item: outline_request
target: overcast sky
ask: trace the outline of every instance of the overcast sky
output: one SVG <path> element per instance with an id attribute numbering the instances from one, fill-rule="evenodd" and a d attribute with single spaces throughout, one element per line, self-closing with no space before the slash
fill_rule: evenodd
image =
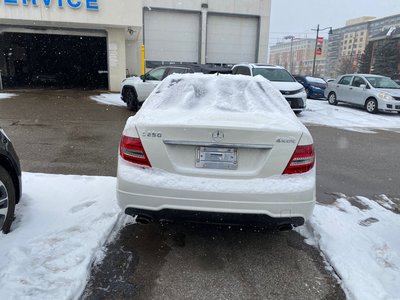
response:
<path id="1" fill-rule="evenodd" d="M 315 38 L 316 32 L 311 31 L 311 28 L 316 28 L 319 23 L 321 28 L 329 27 L 338 28 L 345 26 L 346 20 L 365 16 L 383 17 L 398 14 L 400 14 L 400 0 L 300 0 L 272 0 L 270 35 L 270 40 L 269 45 L 271 46 L 282 40 L 283 36 L 291 35 L 301 38 L 307 37 L 311 38 Z M 321 34 L 327 36 L 328 29 Z"/>

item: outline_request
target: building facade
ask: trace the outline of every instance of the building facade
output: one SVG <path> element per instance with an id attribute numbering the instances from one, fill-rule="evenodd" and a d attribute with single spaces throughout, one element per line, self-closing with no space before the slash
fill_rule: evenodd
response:
<path id="1" fill-rule="evenodd" d="M 400 26 L 400 15 L 394 15 L 383 18 L 377 19 L 373 17 L 363 17 L 347 21 L 345 27 L 334 29 L 332 34 L 329 36 L 326 68 L 328 77 L 336 77 L 342 74 L 356 72 L 358 69 L 359 60 L 371 38 L 388 29 L 393 26 Z"/>
<path id="2" fill-rule="evenodd" d="M 146 66 L 150 68 L 160 64 L 173 63 L 189 63 L 232 64 L 246 61 L 253 62 L 267 62 L 271 0 L 194 0 L 190 1 L 166 0 L 0 0 L 0 69 L 5 86 L 34 86 L 41 83 L 64 82 L 67 87 L 83 86 L 88 87 L 107 87 L 113 91 L 118 91 L 122 79 L 131 74 L 140 75 L 142 68 L 142 44 L 145 48 Z"/>
<path id="3" fill-rule="evenodd" d="M 313 67 L 315 46 L 315 39 L 309 38 L 293 38 L 289 37 L 289 39 L 279 43 L 270 47 L 270 54 L 269 63 L 283 66 L 293 74 L 306 75 L 311 75 Z M 316 56 L 315 72 L 315 76 L 319 76 L 321 77 L 325 76 L 326 50 L 324 43 L 322 45 L 322 50 L 321 54 Z"/>

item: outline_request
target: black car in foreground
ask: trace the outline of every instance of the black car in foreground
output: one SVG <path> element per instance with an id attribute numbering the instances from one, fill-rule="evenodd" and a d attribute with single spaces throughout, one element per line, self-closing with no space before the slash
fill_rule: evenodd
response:
<path id="1" fill-rule="evenodd" d="M 19 202 L 22 193 L 21 176 L 21 171 L 19 159 L 10 140 L 2 129 L 0 127 L 0 230 L 7 234 L 10 230 L 11 225 L 14 218 L 15 205 Z"/>

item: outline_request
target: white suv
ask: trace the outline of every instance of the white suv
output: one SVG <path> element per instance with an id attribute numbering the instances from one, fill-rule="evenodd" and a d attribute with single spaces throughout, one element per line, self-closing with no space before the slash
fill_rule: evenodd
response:
<path id="1" fill-rule="evenodd" d="M 278 89 L 286 99 L 294 112 L 297 114 L 304 110 L 306 107 L 307 95 L 303 86 L 299 83 L 296 80 L 285 68 L 279 66 L 262 64 L 250 64 L 246 63 L 244 64 L 239 64 L 235 65 L 232 69 L 232 74 L 239 74 L 244 75 L 255 76 L 260 75 L 271 81 L 272 85 Z"/>
<path id="2" fill-rule="evenodd" d="M 230 73 L 230 69 L 225 67 L 202 64 L 182 64 L 180 65 L 169 65 L 157 67 L 144 74 L 139 77 L 130 77 L 123 80 L 121 86 L 121 99 L 126 103 L 129 110 L 136 111 L 138 110 L 140 106 L 163 79 L 172 74 L 199 73 L 209 74 L 222 73 Z"/>
<path id="3" fill-rule="evenodd" d="M 138 77 L 130 77 L 123 80 L 121 84 L 121 99 L 127 103 L 127 108 L 133 111 L 137 111 L 139 107 L 162 80 L 169 75 L 175 73 L 194 73 L 190 68 L 181 66 L 162 66 L 153 69 L 147 73 Z"/>

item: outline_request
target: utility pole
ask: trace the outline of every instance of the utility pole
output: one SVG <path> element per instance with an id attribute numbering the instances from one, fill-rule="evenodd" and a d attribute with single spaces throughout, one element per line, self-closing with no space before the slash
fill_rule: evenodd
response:
<path id="1" fill-rule="evenodd" d="M 317 32 L 316 35 L 315 45 L 314 52 L 313 64 L 312 75 L 313 77 L 315 74 L 315 67 L 316 61 L 317 49 L 319 34 L 320 31 L 324 31 L 325 30 L 330 29 L 328 34 L 333 34 L 332 27 L 328 27 L 321 29 L 319 23 L 316 29 L 310 29 Z"/>

